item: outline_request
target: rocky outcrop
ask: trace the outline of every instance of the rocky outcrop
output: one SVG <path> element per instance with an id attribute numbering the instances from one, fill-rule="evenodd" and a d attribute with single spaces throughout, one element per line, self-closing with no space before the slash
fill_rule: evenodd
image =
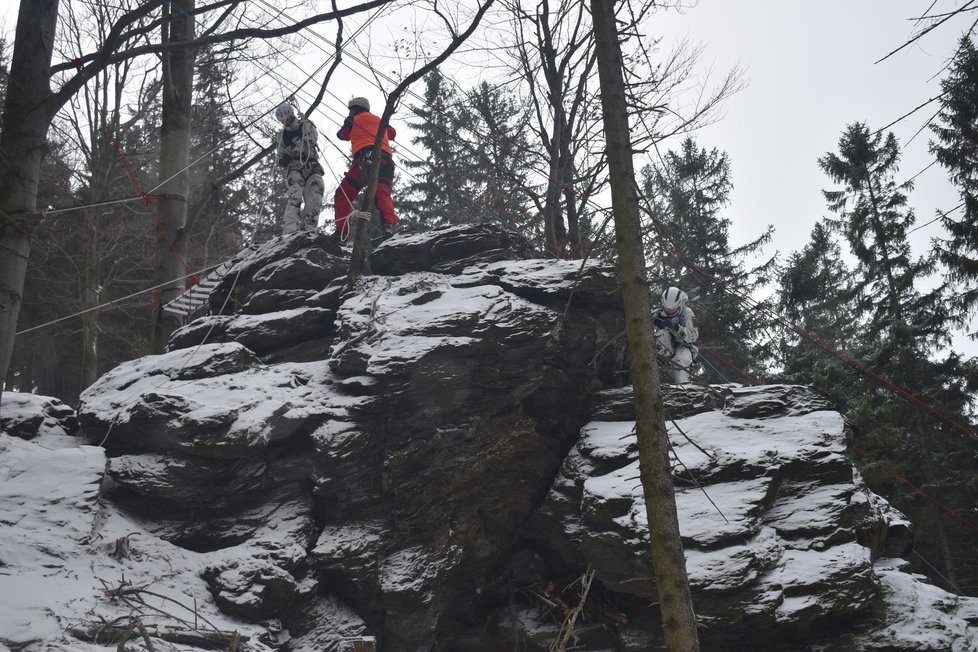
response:
<path id="1" fill-rule="evenodd" d="M 68 436 L 76 434 L 78 427 L 75 410 L 57 398 L 32 394 L 4 392 L 0 396 L 0 431 L 12 436 L 28 440 L 44 435 L 53 435 Z"/>
<path id="2" fill-rule="evenodd" d="M 122 364 L 85 392 L 78 415 L 86 440 L 103 446 L 108 458 L 102 489 L 105 512 L 93 563 L 102 577 L 157 583 L 199 607 L 217 629 L 244 632 L 248 649 L 344 650 L 354 638 L 373 637 L 384 651 L 548 649 L 568 612 L 583 607 L 574 629 L 575 650 L 650 650 L 662 645 L 653 571 L 650 567 L 616 276 L 604 263 L 527 259 L 525 244 L 509 232 L 484 225 L 394 237 L 374 250 L 371 274 L 346 289 L 343 250 L 312 233 L 280 238 L 243 253 L 211 297 L 212 314 L 174 333 L 168 353 Z M 917 590 L 918 613 L 896 608 L 909 577 L 892 557 L 906 549 L 907 523 L 864 485 L 845 457 L 845 423 L 817 395 L 804 387 L 666 387 L 679 515 L 705 650 L 781 649 L 926 650 L 936 640 L 950 650 L 976 643 L 972 602 Z M 923 621 L 937 622 L 944 638 L 923 642 L 911 632 Z M 106 620 L 123 615 L 126 604 L 84 603 Z"/>
<path id="3" fill-rule="evenodd" d="M 312 541 L 299 537 L 306 552 L 301 560 L 273 555 L 257 565 L 217 564 L 203 574 L 220 606 L 229 614 L 254 620 L 279 615 L 308 598 L 289 577 L 315 577 L 323 595 L 353 606 L 389 649 L 421 649 L 458 630 L 452 619 L 461 595 L 470 595 L 507 564 L 507 551 L 547 491 L 582 422 L 589 392 L 611 381 L 621 367 L 621 314 L 613 270 L 591 263 L 504 259 L 521 255 L 519 240 L 499 229 L 463 227 L 424 236 L 402 236 L 376 249 L 374 268 L 416 272 L 362 278 L 353 291 L 343 291 L 335 258 L 323 240 L 301 235 L 245 253 L 211 299 L 215 310 L 233 305 L 242 312 L 204 318 L 174 334 L 169 353 L 124 364 L 106 375 L 85 396 L 80 416 L 89 440 L 106 440 L 113 497 L 135 515 L 154 520 L 153 532 L 185 548 L 203 552 L 251 544 L 259 534 L 263 504 L 310 504 L 319 534 Z M 271 296 L 283 297 L 291 308 L 279 311 Z M 253 315 L 263 301 L 272 312 Z M 323 354 L 307 361 L 310 346 Z"/>
<path id="4" fill-rule="evenodd" d="M 670 428 L 678 507 L 688 571 L 706 649 L 766 649 L 773 636 L 784 642 L 795 639 L 800 647 L 819 641 L 818 628 L 809 628 L 820 620 L 854 618 L 872 613 L 881 587 L 872 565 L 879 552 L 866 543 L 884 536 L 889 520 L 879 500 L 862 485 L 845 456 L 845 425 L 839 414 L 826 410 L 826 402 L 805 387 L 768 386 L 752 388 L 727 388 L 723 409 L 705 411 L 674 422 Z M 526 531 L 536 550 L 548 549 L 572 567 L 591 566 L 605 589 L 651 601 L 657 600 L 653 570 L 649 565 L 647 526 L 639 476 L 634 420 L 605 420 L 612 410 L 598 402 L 595 412 L 603 418 L 586 424 L 546 502 Z M 848 635 L 837 629 L 823 643 L 842 644 Z M 737 638 L 737 648 L 728 647 L 731 635 Z M 554 532 L 561 534 L 559 544 L 553 547 Z"/>

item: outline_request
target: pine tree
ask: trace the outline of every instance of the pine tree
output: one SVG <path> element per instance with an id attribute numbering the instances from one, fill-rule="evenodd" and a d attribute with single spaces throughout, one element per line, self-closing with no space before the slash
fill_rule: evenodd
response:
<path id="1" fill-rule="evenodd" d="M 472 125 L 472 116 L 459 97 L 451 83 L 437 69 L 425 77 L 424 106 L 412 106 L 411 110 L 420 121 L 409 123 L 419 134 L 410 141 L 424 150 L 428 157 L 426 161 L 405 160 L 403 164 L 409 180 L 405 187 L 404 198 L 398 203 L 404 226 L 416 226 L 427 228 L 473 221 L 476 216 L 485 214 L 483 208 L 474 200 L 473 185 L 469 177 L 472 167 L 471 145 L 463 141 L 463 126 Z"/>
<path id="2" fill-rule="evenodd" d="M 913 284 L 935 269 L 932 257 L 913 260 L 907 233 L 915 221 L 913 211 L 908 208 L 906 192 L 912 189 L 911 183 L 898 184 L 895 180 L 900 153 L 894 134 L 871 133 L 865 124 L 857 122 L 848 126 L 839 142 L 839 154 L 829 153 L 819 159 L 820 168 L 835 182 L 844 184 L 843 189 L 823 192 L 830 210 L 840 215 L 841 219 L 830 222 L 844 237 L 856 259 L 868 332 L 873 333 L 877 348 L 873 363 L 885 363 L 903 356 L 902 364 L 906 366 L 911 358 L 922 356 L 924 346 L 936 338 L 946 337 L 946 324 L 940 311 L 935 312 L 937 292 L 921 295 Z"/>
<path id="3" fill-rule="evenodd" d="M 801 251 L 791 254 L 785 264 L 778 269 L 778 310 L 801 329 L 822 341 L 834 344 L 848 336 L 853 316 L 849 303 L 855 298 L 849 271 L 842 258 L 841 249 L 824 222 L 819 222 L 813 228 L 809 241 Z M 832 395 L 844 396 L 845 387 L 839 385 L 843 377 L 840 361 L 804 334 L 794 334 L 780 338 L 779 344 L 783 381 L 793 383 L 814 383 L 818 386 L 841 391 Z"/>
<path id="4" fill-rule="evenodd" d="M 533 155 L 527 136 L 529 117 L 522 109 L 516 98 L 500 87 L 483 82 L 466 94 L 474 122 L 473 134 L 479 136 L 472 155 L 473 179 L 478 185 L 475 191 L 481 204 L 486 207 L 490 219 L 525 232 L 540 221 L 531 212 L 527 192 L 530 188 L 529 171 Z"/>
<path id="5" fill-rule="evenodd" d="M 947 75 L 941 82 L 943 100 L 937 123 L 931 126 L 938 140 L 930 142 L 930 149 L 939 163 L 947 169 L 951 180 L 959 189 L 964 216 L 958 220 L 946 215 L 941 220 L 949 235 L 935 242 L 938 257 L 946 267 L 950 277 L 958 283 L 958 290 L 954 298 L 954 305 L 964 321 L 978 308 L 978 212 L 978 52 L 970 36 L 964 35 Z"/>
<path id="6" fill-rule="evenodd" d="M 935 264 L 932 255 L 914 259 L 906 236 L 915 220 L 905 194 L 912 186 L 896 183 L 900 150 L 894 134 L 872 133 L 864 123 L 849 124 L 839 141 L 839 153 L 827 153 L 818 164 L 842 188 L 824 192 L 829 208 L 840 217 L 832 225 L 843 235 L 856 259 L 855 286 L 860 292 L 860 301 L 852 303 L 852 317 L 847 339 L 848 350 L 873 371 L 859 379 L 847 410 L 856 423 L 855 449 L 870 458 L 880 460 L 947 507 L 970 510 L 976 499 L 973 467 L 977 452 L 973 442 L 953 424 L 968 424 L 969 398 L 965 391 L 964 367 L 955 355 L 932 361 L 947 342 L 949 329 L 957 317 L 947 312 L 942 287 L 925 292 L 920 290 Z M 965 571 L 970 561 L 966 541 L 973 541 L 973 532 L 895 479 L 883 466 L 863 465 L 866 478 L 918 524 L 918 549 L 956 585 L 976 579 Z M 884 391 L 890 382 L 932 407 L 925 411 L 898 391 Z M 966 462 L 966 466 L 947 464 L 953 459 Z"/>
<path id="7" fill-rule="evenodd" d="M 662 286 L 677 285 L 695 297 L 693 307 L 698 319 L 703 357 L 708 378 L 721 381 L 741 370 L 757 373 L 762 370 L 767 336 L 767 318 L 749 308 L 743 297 L 752 295 L 767 279 L 767 275 L 773 268 L 773 258 L 748 269 L 743 262 L 746 258 L 756 256 L 771 237 L 770 229 L 756 240 L 735 248 L 729 242 L 730 221 L 722 216 L 722 211 L 728 204 L 732 188 L 729 159 L 726 153 L 699 147 L 692 138 L 686 138 L 678 151 L 669 150 L 660 163 L 643 169 L 643 191 L 648 200 L 650 250 L 661 252 L 655 267 Z M 728 365 L 722 371 L 718 365 Z"/>

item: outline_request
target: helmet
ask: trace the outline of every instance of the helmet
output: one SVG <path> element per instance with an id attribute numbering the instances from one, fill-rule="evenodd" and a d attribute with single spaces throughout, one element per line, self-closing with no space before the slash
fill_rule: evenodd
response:
<path id="1" fill-rule="evenodd" d="M 289 118 L 295 118 L 295 111 L 292 105 L 287 102 L 284 102 L 275 109 L 275 116 L 278 121 L 284 123 Z"/>
<path id="2" fill-rule="evenodd" d="M 671 315 L 680 311 L 685 307 L 688 300 L 687 294 L 683 291 L 676 287 L 669 287 L 661 294 L 661 304 L 663 309 L 667 314 Z"/>
<path id="3" fill-rule="evenodd" d="M 348 103 L 348 108 L 360 107 L 368 111 L 370 110 L 370 105 L 368 99 L 364 97 L 353 97 Z"/>

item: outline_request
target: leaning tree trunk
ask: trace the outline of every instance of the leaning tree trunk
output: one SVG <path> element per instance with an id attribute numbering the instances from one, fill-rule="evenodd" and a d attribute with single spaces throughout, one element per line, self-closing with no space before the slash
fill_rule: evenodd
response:
<path id="1" fill-rule="evenodd" d="M 59 0 L 21 0 L 8 84 L 9 89 L 0 122 L 0 253 L 0 381 L 6 378 L 13 347 L 30 249 L 30 238 L 38 220 L 36 202 L 41 162 L 45 151 L 46 135 L 52 115 L 45 101 L 50 95 L 49 76 L 58 11 Z"/>
<path id="2" fill-rule="evenodd" d="M 678 652 L 694 652 L 700 649 L 678 522 L 678 517 L 669 459 L 669 445 L 664 422 L 664 408 L 658 378 L 658 368 L 652 326 L 651 304 L 641 235 L 639 206 L 628 126 L 622 59 L 615 20 L 614 0 L 591 0 L 610 176 L 618 255 L 618 268 L 622 287 L 634 396 L 641 479 L 646 506 L 651 552 L 667 649 Z"/>
<path id="3" fill-rule="evenodd" d="M 184 229 L 187 219 L 187 198 L 189 194 L 189 177 L 187 169 L 189 164 L 190 124 L 193 83 L 194 51 L 187 49 L 177 49 L 163 56 L 164 87 L 161 120 L 160 183 L 158 189 L 160 196 L 156 237 L 156 263 L 153 286 L 161 287 L 155 307 L 154 331 L 152 341 L 154 354 L 163 351 L 173 331 L 180 326 L 179 316 L 161 310 L 167 303 L 177 297 L 185 287 L 184 280 L 189 272 L 183 258 L 186 247 Z M 171 8 L 163 27 L 163 40 L 170 43 L 191 40 L 194 35 L 194 0 L 173 0 L 170 5 L 163 5 Z"/>

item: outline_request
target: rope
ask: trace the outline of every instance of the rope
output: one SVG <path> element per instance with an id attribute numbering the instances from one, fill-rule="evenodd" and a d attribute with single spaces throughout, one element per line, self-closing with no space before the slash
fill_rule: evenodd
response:
<path id="1" fill-rule="evenodd" d="M 948 586 L 949 586 L 959 595 L 964 595 L 964 592 L 959 589 L 951 580 L 944 575 L 916 550 L 916 548 L 914 548 L 910 551 L 917 557 L 938 576 L 944 580 Z"/>
<path id="2" fill-rule="evenodd" d="M 738 373 L 752 384 L 757 385 L 762 384 L 761 381 L 751 374 L 735 365 L 715 350 L 698 341 L 697 346 L 711 356 L 720 362 Z M 700 358 L 722 377 L 726 382 L 731 382 L 722 375 L 717 368 L 707 362 L 704 358 Z"/>
<path id="3" fill-rule="evenodd" d="M 134 298 L 143 294 L 169 286 L 173 283 L 179 282 L 183 277 L 171 280 L 155 286 L 141 290 L 123 297 L 94 306 L 45 323 L 16 332 L 14 336 L 18 336 L 35 331 L 65 321 L 102 308 Z M 198 276 L 219 267 L 223 262 L 208 267 L 198 271 L 193 275 Z"/>
<path id="4" fill-rule="evenodd" d="M 848 364 L 858 369 L 885 387 L 896 393 L 912 404 L 935 416 L 971 438 L 978 440 L 978 433 L 914 395 L 909 391 L 886 378 L 851 355 L 845 353 L 790 319 L 768 307 L 765 303 L 757 301 L 732 288 L 728 283 L 697 263 L 680 250 L 666 241 L 661 235 L 655 235 L 654 240 L 670 253 L 684 260 L 696 272 L 717 283 L 721 290 L 738 299 L 750 309 L 765 314 L 774 322 L 785 326 L 792 331 L 806 338 Z M 659 224 L 654 216 L 649 215 L 653 222 Z"/>
<path id="5" fill-rule="evenodd" d="M 732 383 L 715 365 L 705 358 L 700 357 L 701 361 L 709 367 L 726 383 Z"/>
<path id="6" fill-rule="evenodd" d="M 155 225 L 161 236 L 185 270 L 189 276 L 191 272 L 189 265 L 177 249 L 174 243 L 166 232 L 155 209 L 153 201 L 158 197 L 144 192 L 127 159 L 121 149 L 118 142 L 109 127 L 106 127 L 106 134 L 112 143 L 115 150 L 124 168 L 140 196 L 142 197 L 144 204 L 154 221 Z"/>
<path id="7" fill-rule="evenodd" d="M 68 207 L 55 208 L 43 211 L 43 215 L 51 215 L 133 201 L 139 199 L 145 200 L 146 194 L 142 193 L 135 196 L 111 201 L 76 205 Z M 222 141 L 167 179 L 160 182 L 147 193 L 151 195 L 167 183 L 183 173 L 188 171 L 222 147 L 226 145 L 231 141 Z M 239 132 L 244 133 L 260 121 L 264 119 L 273 112 L 274 109 L 259 114 L 246 124 L 240 126 Z M 329 59 L 307 76 L 305 80 L 295 89 L 290 97 L 301 90 L 310 81 L 328 64 Z M 366 21 L 353 36 L 367 27 L 380 13 L 380 7 L 377 12 Z M 270 74 L 268 68 L 263 68 L 266 74 Z M 330 53 L 330 59 L 336 54 Z"/>
<path id="8" fill-rule="evenodd" d="M 967 527 L 978 533 L 978 527 L 965 518 L 938 499 L 930 495 L 918 486 L 913 483 L 883 462 L 877 459 L 854 443 L 850 443 L 850 447 L 875 465 L 882 469 L 889 475 L 904 484 L 912 490 L 925 498 L 943 511 L 951 516 Z"/>
<path id="9" fill-rule="evenodd" d="M 429 161 L 423 159 L 415 153 L 411 152 L 415 157 L 412 162 L 426 164 L 440 176 L 448 181 L 453 188 L 470 196 L 473 204 L 481 208 L 484 206 L 495 209 L 495 217 L 504 223 L 509 222 L 513 227 L 519 228 L 515 221 L 504 216 L 498 208 L 487 204 L 468 191 L 456 180 L 450 178 L 445 172 L 440 170 Z M 446 136 L 461 144 L 491 167 L 503 172 L 508 172 L 484 155 L 479 153 L 472 145 L 455 134 L 451 134 L 442 129 Z M 459 121 L 455 121 L 457 126 L 467 129 L 478 136 L 481 140 L 492 142 L 502 147 L 503 144 Z M 379 77 L 388 81 L 393 81 L 391 77 L 380 71 L 375 70 L 366 62 L 349 53 L 347 57 L 353 60 L 376 73 Z M 346 68 L 366 82 L 371 83 L 362 73 L 341 61 Z M 555 252 L 544 243 L 544 251 L 557 257 L 567 258 L 568 256 L 560 252 Z M 405 92 L 419 101 L 423 101 L 422 97 L 409 88 Z M 326 53 L 330 52 L 316 44 L 309 38 L 303 35 L 304 40 Z M 336 95 L 327 89 L 327 93 L 339 102 L 343 102 Z M 431 107 L 446 117 L 452 118 L 436 107 Z M 320 40 L 325 40 L 319 33 L 313 32 Z M 268 3 L 262 0 L 259 3 L 267 7 Z M 269 15 L 276 18 L 277 14 L 269 11 Z M 404 149 L 410 149 L 404 146 L 400 146 L 397 151 Z M 543 236 L 536 236 L 536 240 L 541 240 Z M 493 212 L 489 211 L 487 215 L 494 216 Z M 411 174 L 412 178 L 418 179 L 416 175 Z M 573 192 L 573 188 L 563 187 Z M 268 71 L 273 77 L 275 73 Z M 411 162 L 411 158 L 403 157 Z M 536 172 L 542 172 L 538 168 Z"/>
<path id="10" fill-rule="evenodd" d="M 415 154 L 415 158 L 401 156 L 404 160 L 426 164 L 448 182 L 448 188 L 467 201 L 481 210 L 487 215 L 510 227 L 515 231 L 525 236 L 526 234 L 520 231 L 514 220 L 505 218 L 498 208 L 479 199 L 474 194 L 463 188 L 459 182 L 442 171 L 428 161 L 423 160 Z M 330 172 L 337 181 L 337 187 L 342 189 L 342 181 L 330 165 L 326 165 Z M 407 169 L 399 168 L 400 172 L 407 175 L 416 180 L 420 180 L 418 176 Z M 330 140 L 329 142 L 340 154 L 347 156 L 346 152 L 340 148 L 338 144 Z M 544 244 L 543 251 L 559 258 L 562 254 L 556 253 Z M 414 154 L 412 150 L 401 144 L 396 150 L 399 157 L 401 150 L 407 149 L 409 153 Z M 279 77 L 278 73 L 267 69 L 263 69 L 272 77 Z M 339 102 L 341 99 L 327 89 L 328 94 Z M 347 200 L 352 204 L 352 200 L 346 192 L 342 191 Z M 330 108 L 335 114 L 342 117 L 342 113 L 335 109 Z M 531 239 L 541 240 L 541 235 Z M 341 238 L 344 243 L 348 238 Z"/>

